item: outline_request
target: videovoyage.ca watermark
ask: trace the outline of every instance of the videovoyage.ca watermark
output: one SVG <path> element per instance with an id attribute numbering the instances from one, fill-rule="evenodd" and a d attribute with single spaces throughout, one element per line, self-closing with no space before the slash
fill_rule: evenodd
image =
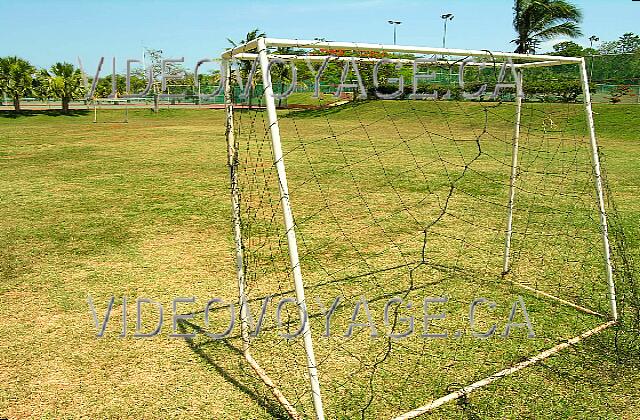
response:
<path id="1" fill-rule="evenodd" d="M 316 302 L 318 311 L 316 316 L 321 316 L 324 326 L 323 337 L 352 337 L 355 333 L 365 331 L 370 338 L 385 337 L 400 340 L 413 336 L 418 336 L 423 339 L 437 339 L 458 338 L 463 334 L 460 330 L 451 333 L 444 331 L 434 332 L 433 327 L 447 319 L 446 305 L 450 302 L 448 297 L 426 297 L 417 304 L 398 297 L 387 299 L 382 310 L 382 325 L 374 321 L 370 304 L 364 296 L 347 305 L 340 295 L 325 305 L 319 298 Z M 203 306 L 204 327 L 187 333 L 179 325 L 184 322 L 192 322 L 198 313 L 181 313 L 179 306 L 198 304 L 195 297 L 177 297 L 172 300 L 171 331 L 168 337 L 188 339 L 193 338 L 199 333 L 216 340 L 228 338 L 239 323 L 244 323 L 249 328 L 251 336 L 255 337 L 261 334 L 270 306 L 273 311 L 277 333 L 285 339 L 292 340 L 302 336 L 309 330 L 309 311 L 306 303 L 298 304 L 294 298 L 283 298 L 276 302 L 270 295 L 262 300 L 257 318 L 253 316 L 249 303 L 237 304 L 217 298 L 209 299 Z M 480 339 L 486 339 L 498 335 L 506 338 L 516 329 L 525 330 L 528 338 L 535 338 L 535 333 L 523 297 L 517 296 L 510 305 L 510 311 L 503 328 L 499 330 L 497 322 L 480 331 L 478 319 L 492 313 L 498 307 L 497 303 L 483 297 L 473 299 L 468 306 L 467 321 L 471 336 Z M 147 338 L 159 336 L 163 329 L 165 309 L 160 302 L 141 297 L 136 300 L 136 328 L 132 336 L 136 338 Z M 92 297 L 88 295 L 87 300 L 98 338 L 104 337 L 114 309 L 116 297 L 112 296 L 107 303 L 107 307 L 101 321 Z M 209 331 L 211 313 L 226 311 L 225 321 L 229 322 L 219 332 Z M 123 295 L 120 338 L 130 335 L 127 329 L 127 298 Z M 338 331 L 336 326 L 332 326 L 339 308 L 344 309 L 350 314 L 345 326 Z M 143 326 L 143 307 L 155 311 L 153 328 L 145 330 Z M 298 316 L 297 325 L 291 328 L 290 314 L 292 309 Z"/>
<path id="2" fill-rule="evenodd" d="M 373 59 L 373 84 L 376 96 L 382 99 L 395 99 L 404 95 L 405 77 L 399 72 L 410 60 L 412 93 L 407 98 L 416 100 L 448 99 L 452 93 L 449 91 L 439 97 L 439 92 L 418 93 L 420 83 L 433 82 L 437 77 L 432 68 L 441 64 L 439 57 L 433 56 L 401 61 L 386 57 Z M 357 91 L 359 99 L 367 99 L 367 93 L 358 62 L 357 57 L 339 57 L 331 54 L 326 56 L 319 65 L 313 63 L 309 55 L 302 56 L 297 60 L 273 56 L 269 58 L 266 72 L 270 75 L 274 66 L 287 67 L 290 75 L 288 86 L 281 93 L 270 92 L 275 99 L 283 100 L 295 92 L 298 85 L 296 60 L 304 61 L 313 78 L 314 92 L 312 96 L 317 99 L 320 94 L 320 86 L 330 62 L 342 62 L 341 75 L 334 96 L 339 98 L 346 89 Z M 517 76 L 517 68 L 509 57 L 502 63 L 478 61 L 472 56 L 458 61 L 458 83 L 464 99 L 476 99 L 485 94 L 488 84 L 484 83 L 474 92 L 468 92 L 465 88 L 465 73 L 471 65 L 479 71 L 487 67 L 497 70 L 494 91 L 489 96 L 490 100 L 498 98 L 504 89 L 515 89 L 517 96 L 524 97 L 521 80 Z M 209 94 L 197 93 L 199 100 L 207 100 L 224 94 L 227 78 L 234 79 L 241 91 L 239 98 L 245 100 L 250 97 L 260 60 L 256 57 L 244 79 L 237 64 L 239 60 L 234 59 L 230 60 L 236 67 L 230 72 L 222 62 L 219 69 L 220 81 L 216 90 Z M 112 90 L 108 98 L 144 98 L 149 94 L 154 83 L 153 67 L 148 66 L 146 70 L 147 85 L 141 92 L 131 92 L 132 66 L 142 62 L 137 59 L 126 59 L 126 94 L 119 96 L 117 92 L 117 84 L 116 61 L 115 56 L 112 61 Z M 168 91 L 167 82 L 186 79 L 186 74 L 183 70 L 176 74 L 169 71 L 169 66 L 184 63 L 184 57 L 162 59 L 160 63 L 161 99 L 177 98 L 184 95 L 164 93 Z M 380 71 L 390 67 L 397 72 L 396 77 L 390 77 L 385 81 L 389 85 L 398 87 L 395 92 L 385 93 L 379 90 L 381 84 Z M 95 96 L 97 84 L 105 59 L 101 56 L 91 86 L 85 86 L 87 90 L 85 97 L 88 101 Z M 194 69 L 194 88 L 199 89 L 200 83 L 201 67 L 208 63 L 214 63 L 214 59 L 200 59 Z M 510 74 L 512 81 L 507 81 Z"/>

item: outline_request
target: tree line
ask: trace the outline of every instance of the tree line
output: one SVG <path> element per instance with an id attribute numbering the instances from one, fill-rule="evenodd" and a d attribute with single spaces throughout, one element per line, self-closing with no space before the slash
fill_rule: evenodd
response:
<path id="1" fill-rule="evenodd" d="M 26 97 L 31 97 L 43 100 L 60 100 L 63 113 L 68 113 L 70 102 L 74 100 L 113 97 L 122 97 L 127 94 L 126 78 L 123 74 L 109 75 L 99 77 L 92 98 L 86 98 L 87 93 L 91 90 L 93 79 L 83 75 L 79 68 L 68 62 L 58 62 L 47 69 L 38 69 L 27 60 L 16 56 L 0 57 L 0 93 L 10 99 L 16 112 L 20 110 L 20 100 Z M 160 93 L 162 52 L 158 50 L 148 50 L 149 66 L 147 70 L 139 68 L 133 71 L 129 79 L 130 84 L 129 88 L 131 92 L 139 92 L 145 89 L 149 80 L 148 71 L 151 71 L 151 84 L 150 95 L 156 99 Z M 181 85 L 194 86 L 194 75 L 176 63 L 167 63 L 165 67 L 165 73 L 170 75 L 183 74 L 184 78 L 180 80 L 169 80 L 168 85 Z M 199 75 L 202 84 L 208 86 L 217 82 L 217 74 L 210 74 Z"/>
<path id="2" fill-rule="evenodd" d="M 30 96 L 42 99 L 57 99 L 61 101 L 63 112 L 68 112 L 70 101 L 85 98 L 87 87 L 94 81 L 86 79 L 78 68 L 69 63 L 59 62 L 47 69 L 37 69 L 24 58 L 14 57 L 0 57 L 0 92 L 10 98 L 16 110 L 20 110 L 20 99 Z M 516 45 L 515 52 L 527 54 L 535 54 L 541 43 L 561 36 L 574 38 L 583 35 L 579 26 L 583 13 L 573 4 L 565 0 L 514 0 L 514 11 L 513 26 L 517 36 L 512 42 Z M 640 36 L 626 32 L 617 40 L 604 42 L 597 48 L 585 48 L 571 41 L 557 43 L 550 54 L 573 56 L 590 57 L 591 79 L 613 84 L 637 83 L 640 78 Z M 579 88 L 568 71 L 561 67 L 531 71 L 524 81 L 536 92 L 551 88 L 563 90 L 562 97 L 573 98 Z M 99 78 L 94 93 L 95 97 L 124 96 L 127 92 L 125 75 L 116 75 Z M 148 50 L 152 84 L 151 91 L 156 103 L 160 92 L 160 79 L 162 50 Z M 171 63 L 167 69 L 169 73 L 183 73 L 184 79 L 172 80 L 168 84 L 192 87 L 196 85 L 194 75 L 184 70 L 179 64 Z M 140 92 L 147 86 L 148 76 L 145 69 L 138 69 L 130 76 L 130 92 Z M 211 87 L 220 81 L 220 74 L 217 70 L 205 75 L 199 75 L 199 84 Z M 238 42 L 229 40 L 232 47 L 266 35 L 258 29 L 254 29 Z M 331 83 L 339 83 L 341 68 L 331 63 L 326 73 Z M 281 66 L 274 66 L 274 79 L 285 82 L 289 79 L 288 68 Z M 372 66 L 362 65 L 361 72 L 366 85 L 371 85 Z M 296 66 L 300 80 L 313 78 L 306 66 Z M 249 73 L 252 63 L 241 62 L 238 71 L 245 76 Z M 298 52 L 290 48 L 281 48 L 274 52 L 281 54 L 294 54 Z M 392 77 L 388 69 L 381 75 L 384 80 Z M 324 55 L 332 51 L 317 51 Z"/>
<path id="3" fill-rule="evenodd" d="M 43 98 L 56 98 L 61 100 L 63 113 L 68 111 L 70 101 L 82 95 L 82 78 L 79 70 L 69 63 L 61 62 L 56 63 L 48 69 L 37 69 L 26 60 L 15 56 L 0 57 L 0 91 L 10 98 L 16 111 L 20 111 L 20 99 L 26 96 L 33 95 Z"/>

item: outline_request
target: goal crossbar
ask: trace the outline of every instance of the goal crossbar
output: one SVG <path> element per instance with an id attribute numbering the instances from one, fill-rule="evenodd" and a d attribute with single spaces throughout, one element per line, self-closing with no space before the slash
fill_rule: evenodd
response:
<path id="1" fill-rule="evenodd" d="M 564 64 L 577 64 L 583 61 L 583 57 L 569 57 L 549 55 L 536 55 L 484 50 L 474 50 L 395 45 L 381 44 L 324 41 L 269 38 L 258 38 L 267 47 L 285 47 L 315 49 L 336 49 L 356 51 L 372 51 L 400 53 L 428 54 L 446 56 L 468 56 L 490 58 L 507 58 L 520 60 L 528 63 L 531 67 Z M 253 51 L 258 48 L 258 40 L 253 40 L 226 51 L 221 55 L 224 60 L 234 58 L 239 54 Z"/>
<path id="2" fill-rule="evenodd" d="M 270 60 L 277 59 L 288 61 L 323 62 L 327 60 L 340 62 L 349 61 L 355 61 L 361 63 L 375 63 L 380 61 L 380 58 L 349 56 L 313 55 L 270 54 L 267 55 Z M 434 59 L 424 63 L 426 64 L 452 66 L 461 65 L 473 67 L 484 67 L 492 63 L 471 61 L 466 61 L 463 59 L 454 60 L 438 59 L 434 54 Z M 513 67 L 517 69 L 549 67 L 567 64 L 561 61 L 539 61 L 541 62 L 518 63 L 513 63 Z M 253 61 L 259 58 L 257 53 L 238 53 L 232 58 L 242 61 Z M 385 61 L 392 63 L 407 64 L 414 64 L 415 59 L 384 57 Z"/>
<path id="3" fill-rule="evenodd" d="M 277 54 L 268 54 L 269 60 L 280 59 L 284 61 L 298 61 L 323 62 L 327 60 L 336 61 L 353 61 L 367 63 L 375 63 L 380 61 L 380 58 L 342 56 L 340 57 L 328 55 L 299 55 Z M 484 66 L 488 63 L 482 62 L 464 62 L 461 60 L 443 60 L 437 58 L 424 63 L 425 64 L 454 65 Z M 240 53 L 234 56 L 234 59 L 252 61 L 258 59 L 258 54 L 252 53 Z M 413 64 L 415 60 L 404 58 L 385 58 L 385 60 L 392 63 L 409 64 Z M 519 67 L 515 63 L 514 67 Z"/>

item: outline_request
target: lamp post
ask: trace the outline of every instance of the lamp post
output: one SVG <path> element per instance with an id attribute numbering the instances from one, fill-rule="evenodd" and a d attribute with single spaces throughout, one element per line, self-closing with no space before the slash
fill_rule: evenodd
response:
<path id="1" fill-rule="evenodd" d="M 589 37 L 590 45 L 590 49 L 593 50 L 593 43 L 599 41 L 599 39 L 597 36 L 593 35 Z M 591 56 L 591 61 L 589 78 L 590 80 L 592 79 L 594 60 L 594 55 L 592 51 Z"/>
<path id="2" fill-rule="evenodd" d="M 393 43 L 395 46 L 396 44 L 396 29 L 398 25 L 402 23 L 401 21 L 388 20 L 388 23 L 392 25 L 393 25 L 394 30 Z"/>
<path id="3" fill-rule="evenodd" d="M 447 14 L 442 14 L 441 17 L 443 19 L 444 23 L 443 37 L 442 48 L 446 48 L 446 41 L 447 25 L 447 21 L 453 20 L 454 16 L 454 15 L 450 13 L 445 13 Z"/>

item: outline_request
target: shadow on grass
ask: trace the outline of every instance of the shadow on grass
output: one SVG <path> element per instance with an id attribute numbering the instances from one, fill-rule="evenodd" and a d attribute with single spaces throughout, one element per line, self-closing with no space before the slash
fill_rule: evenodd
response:
<path id="1" fill-rule="evenodd" d="M 453 268 L 435 264 L 422 264 L 419 262 L 412 262 L 410 263 L 387 267 L 382 269 L 374 270 L 369 272 L 326 281 L 307 287 L 307 291 L 312 293 L 320 287 L 338 283 L 348 282 L 377 274 L 399 269 L 410 267 L 417 268 L 430 266 L 432 268 L 457 274 L 465 274 L 459 270 L 457 271 Z M 419 284 L 410 284 L 408 287 L 383 293 L 366 301 L 369 304 L 386 301 L 394 297 L 401 296 L 411 292 L 422 290 L 440 283 L 444 280 L 435 280 Z M 265 299 L 271 301 L 275 298 L 282 297 L 295 293 L 295 289 L 289 289 L 280 292 L 247 299 L 247 304 L 260 302 L 264 305 Z M 311 320 L 326 316 L 321 312 L 309 312 L 308 316 Z M 210 313 L 227 310 L 227 306 L 222 306 L 210 309 Z M 275 326 L 263 327 L 261 331 L 266 332 L 275 330 L 280 327 Z M 282 326 L 288 326 L 295 324 L 297 320 L 283 321 Z M 188 315 L 195 315 L 204 314 L 205 309 L 191 312 Z M 227 337 L 231 339 L 238 339 L 242 336 L 239 334 Z"/>
<path id="2" fill-rule="evenodd" d="M 285 410 L 278 404 L 270 399 L 265 385 L 253 375 L 246 372 L 238 372 L 232 373 L 232 367 L 234 358 L 229 355 L 237 356 L 240 362 L 245 361 L 241 351 L 226 340 L 218 340 L 208 339 L 204 340 L 186 339 L 186 342 L 191 350 L 203 361 L 212 368 L 226 381 L 238 389 L 267 411 L 268 414 L 277 419 L 285 419 L 289 418 Z M 199 337 L 205 336 L 205 331 L 199 326 L 195 324 L 181 319 L 178 323 L 178 330 L 183 334 L 197 332 Z"/>
<path id="3" fill-rule="evenodd" d="M 481 420 L 481 418 L 477 412 L 477 408 L 471 402 L 466 394 L 464 394 L 456 400 L 456 404 L 459 409 L 462 413 L 464 419 L 469 420 Z M 449 387 L 448 392 L 454 392 L 463 387 L 456 384 L 455 390 L 452 386 Z"/>
<path id="4" fill-rule="evenodd" d="M 360 100 L 356 101 L 351 101 L 347 103 L 339 105 L 318 107 L 313 109 L 309 109 L 297 111 L 295 111 L 287 115 L 286 117 L 304 118 L 314 118 L 326 116 L 339 113 L 345 111 L 352 110 L 363 106 L 369 103 L 369 100 Z"/>
<path id="5" fill-rule="evenodd" d="M 209 366 L 213 368 L 222 378 L 248 396 L 259 405 L 266 410 L 269 415 L 279 419 L 289 418 L 288 414 L 273 398 L 267 387 L 256 376 L 245 361 L 241 350 L 231 344 L 228 340 L 241 339 L 240 335 L 229 336 L 224 340 L 203 339 L 206 335 L 206 330 L 197 324 L 184 320 L 178 320 L 178 329 L 181 334 L 197 333 L 195 339 L 186 339 L 189 348 Z M 440 283 L 436 281 L 410 287 L 406 289 L 385 293 L 367 301 L 369 304 L 380 301 L 384 301 L 407 292 L 419 290 Z M 272 331 L 282 326 L 268 326 L 262 328 L 262 332 Z M 322 313 L 309 314 L 309 320 L 324 316 Z M 283 322 L 283 325 L 287 326 L 298 321 L 293 320 Z M 195 315 L 202 312 L 198 311 L 190 314 Z M 246 368 L 242 368 L 243 364 Z"/>
<path id="6" fill-rule="evenodd" d="M 85 116 L 89 114 L 90 110 L 82 109 L 78 110 L 70 110 L 66 113 L 64 113 L 60 110 L 22 110 L 18 111 L 12 110 L 0 110 L 0 118 L 8 118 L 15 119 L 23 117 L 27 117 L 40 116 L 40 115 L 56 117 L 61 116 L 74 117 Z"/>

